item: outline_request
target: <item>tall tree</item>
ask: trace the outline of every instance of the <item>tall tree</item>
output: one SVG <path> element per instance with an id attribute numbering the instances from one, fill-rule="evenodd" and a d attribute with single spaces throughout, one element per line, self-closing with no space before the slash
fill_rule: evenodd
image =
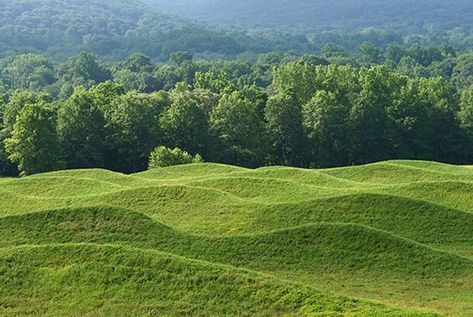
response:
<path id="1" fill-rule="evenodd" d="M 4 143 L 5 135 L 3 127 L 3 117 L 6 105 L 6 98 L 4 95 L 0 95 L 0 175 L 5 176 L 14 176 L 18 174 L 18 171 L 15 165 L 8 159 L 8 155 L 5 151 L 5 147 Z"/>
<path id="2" fill-rule="evenodd" d="M 194 86 L 199 89 L 205 89 L 217 94 L 220 94 L 226 90 L 230 90 L 233 91 L 237 88 L 231 83 L 227 74 L 222 72 L 217 73 L 210 71 L 208 72 L 197 72 L 195 75 L 195 81 Z"/>
<path id="3" fill-rule="evenodd" d="M 105 113 L 105 112 L 109 111 L 111 107 L 114 100 L 121 96 L 125 94 L 125 89 L 121 84 L 115 83 L 111 81 L 107 81 L 101 84 L 91 87 L 90 92 L 93 96 L 95 103 L 100 110 Z"/>
<path id="4" fill-rule="evenodd" d="M 213 135 L 217 138 L 219 146 L 214 149 L 214 154 L 221 161 L 225 163 L 241 165 L 242 166 L 255 167 L 264 164 L 266 141 L 264 130 L 264 123 L 258 112 L 258 110 L 241 92 L 237 91 L 223 95 L 218 105 L 211 113 L 211 127 Z"/>
<path id="5" fill-rule="evenodd" d="M 395 93 L 392 104 L 387 109 L 389 123 L 388 127 L 389 140 L 392 150 L 390 154 L 393 157 L 407 159 L 434 159 L 434 155 L 430 139 L 431 135 L 435 134 L 434 130 L 435 128 L 432 123 L 432 107 L 420 94 L 419 80 L 403 78 L 403 83 L 399 90 Z"/>
<path id="6" fill-rule="evenodd" d="M 370 162 L 383 160 L 389 157 L 388 153 L 389 149 L 387 138 L 387 114 L 386 110 L 392 100 L 392 85 L 394 84 L 386 68 L 377 66 L 372 68 L 364 68 L 360 70 L 360 75 L 361 91 L 358 98 L 352 108 L 350 114 L 351 141 L 352 145 L 351 153 L 352 157 L 352 162 L 356 164 L 361 164 Z"/>
<path id="7" fill-rule="evenodd" d="M 34 54 L 24 54 L 22 55 L 18 55 L 9 65 L 5 70 L 9 80 L 9 86 L 13 89 L 24 89 L 39 90 L 49 85 L 53 84 L 56 80 L 52 62 L 45 56 Z"/>
<path id="8" fill-rule="evenodd" d="M 124 86 L 127 91 L 134 90 L 141 92 L 150 92 L 158 90 L 159 84 L 158 80 L 154 74 L 155 68 L 150 58 L 142 54 L 132 54 L 127 60 L 122 63 L 115 64 L 113 67 L 113 73 L 114 81 L 118 82 Z"/>
<path id="9" fill-rule="evenodd" d="M 312 66 L 311 65 L 300 61 L 295 61 L 274 70 L 272 89 L 279 93 L 285 93 L 292 94 L 295 98 L 298 104 L 302 105 L 306 103 L 310 100 L 321 85 L 321 79 L 317 75 L 316 67 Z"/>
<path id="10" fill-rule="evenodd" d="M 194 155 L 198 153 L 205 155 L 208 147 L 209 133 L 209 126 L 207 116 L 205 110 L 205 105 L 201 105 L 189 90 L 181 92 L 177 91 L 173 93 L 173 100 L 170 106 L 165 110 L 160 119 L 160 124 L 165 137 L 165 143 L 170 147 L 178 147 Z"/>
<path id="11" fill-rule="evenodd" d="M 271 153 L 270 158 L 270 162 L 274 164 L 283 165 L 306 166 L 305 153 L 306 145 L 302 125 L 302 117 L 301 108 L 293 96 L 286 94 L 278 94 L 271 97 L 268 101 L 265 111 L 266 130 L 267 130 Z"/>
<path id="12" fill-rule="evenodd" d="M 152 63 L 151 58 L 145 55 L 137 53 L 130 55 L 126 60 L 123 65 L 125 69 L 136 73 L 148 68 L 152 66 Z"/>
<path id="13" fill-rule="evenodd" d="M 90 87 L 112 79 L 112 73 L 108 68 L 99 62 L 94 54 L 86 52 L 81 52 L 77 57 L 71 59 L 60 67 L 59 74 L 61 78 L 62 88 L 61 94 L 63 97 L 67 97 L 72 94 L 75 87 L 80 86 Z"/>
<path id="14" fill-rule="evenodd" d="M 303 108 L 303 123 L 306 133 L 311 145 L 310 150 L 311 158 L 310 162 L 312 166 L 322 167 L 341 166 L 349 163 L 350 136 L 349 125 L 350 104 L 341 101 L 339 97 L 335 93 L 323 91 L 319 91 Z"/>
<path id="15" fill-rule="evenodd" d="M 9 159 L 16 163 L 22 175 L 27 175 L 61 169 L 63 166 L 60 159 L 60 147 L 56 129 L 55 118 L 55 112 L 44 103 L 28 104 L 20 113 L 13 129 L 11 136 L 5 140 L 5 147 L 6 151 L 9 155 Z"/>
<path id="16" fill-rule="evenodd" d="M 10 98 L 9 102 L 5 104 L 2 108 L 3 129 L 2 133 L 2 138 L 9 137 L 18 116 L 24 107 L 29 104 L 34 104 L 42 101 L 46 101 L 49 99 L 47 94 L 41 93 L 36 93 L 28 91 L 16 90 Z"/>
<path id="17" fill-rule="evenodd" d="M 75 88 L 74 93 L 69 99 L 62 103 L 58 111 L 58 133 L 61 146 L 66 163 L 68 168 L 79 168 L 104 167 L 104 159 L 105 121 L 103 113 L 99 110 L 95 102 L 93 95 L 83 87 Z"/>
<path id="18" fill-rule="evenodd" d="M 458 118 L 460 122 L 461 127 L 464 133 L 466 141 L 465 155 L 469 161 L 473 156 L 473 85 L 472 85 L 462 91 L 461 95 L 460 110 L 458 114 Z"/>
<path id="19" fill-rule="evenodd" d="M 146 169 L 149 155 L 154 148 L 162 143 L 162 138 L 159 127 L 159 118 L 163 109 L 168 106 L 167 93 L 141 94 L 134 92 L 130 92 L 113 100 L 112 104 L 105 113 L 107 133 L 108 153 L 106 160 L 106 166 L 111 169 L 126 172 L 134 172 Z"/>
<path id="20" fill-rule="evenodd" d="M 459 89 L 467 88 L 473 84 L 473 52 L 469 52 L 460 56 L 457 60 L 457 64 L 454 69 L 452 76 L 452 80 L 456 87 Z"/>
<path id="21" fill-rule="evenodd" d="M 467 133 L 473 137 L 473 84 L 465 89 L 461 93 L 461 101 L 460 105 L 461 109 L 458 115 L 462 127 Z"/>
<path id="22" fill-rule="evenodd" d="M 435 160 L 447 162 L 453 162 L 461 160 L 462 154 L 462 135 L 457 116 L 460 109 L 460 104 L 459 99 L 452 84 L 447 80 L 441 77 L 425 78 L 419 79 L 419 85 L 420 97 L 428 103 L 432 110 L 431 124 L 435 127 L 434 133 L 430 134 L 430 143 L 435 152 Z"/>

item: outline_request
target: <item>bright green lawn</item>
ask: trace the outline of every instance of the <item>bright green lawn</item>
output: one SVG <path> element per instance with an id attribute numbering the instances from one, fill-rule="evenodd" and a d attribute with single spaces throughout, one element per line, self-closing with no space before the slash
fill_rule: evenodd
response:
<path id="1" fill-rule="evenodd" d="M 271 167 L 252 170 L 216 164 L 187 165 L 153 170 L 133 175 L 125 175 L 103 170 L 85 170 L 63 171 L 16 179 L 0 179 L 0 315 L 89 316 L 185 315 L 220 316 L 225 315 L 392 316 L 422 315 L 473 316 L 473 168 L 418 161 L 391 161 L 363 166 L 322 170 L 309 170 L 281 167 Z"/>

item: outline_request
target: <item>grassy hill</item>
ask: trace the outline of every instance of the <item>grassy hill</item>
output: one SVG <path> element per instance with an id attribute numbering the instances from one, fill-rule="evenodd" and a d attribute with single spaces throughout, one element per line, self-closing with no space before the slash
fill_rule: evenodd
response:
<path id="1" fill-rule="evenodd" d="M 390 161 L 362 166 L 320 170 L 308 170 L 284 167 L 270 167 L 253 170 L 216 164 L 196 164 L 157 169 L 129 176 L 104 170 L 70 170 L 37 175 L 19 179 L 0 178 L 0 315 L 88 316 L 107 315 L 147 315 L 324 316 L 472 316 L 473 308 L 473 169 L 466 167 L 419 161 Z"/>

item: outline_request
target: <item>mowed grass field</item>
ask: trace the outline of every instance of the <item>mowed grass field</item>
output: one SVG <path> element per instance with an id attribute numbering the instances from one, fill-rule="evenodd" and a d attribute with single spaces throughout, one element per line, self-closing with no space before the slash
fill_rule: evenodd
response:
<path id="1" fill-rule="evenodd" d="M 0 316 L 352 316 L 473 316 L 473 168 L 420 161 L 390 161 L 362 166 L 319 170 L 310 170 L 282 167 L 270 167 L 253 170 L 216 164 L 196 164 L 157 169 L 132 175 L 125 175 L 104 170 L 76 170 L 55 172 L 18 179 L 0 178 Z"/>

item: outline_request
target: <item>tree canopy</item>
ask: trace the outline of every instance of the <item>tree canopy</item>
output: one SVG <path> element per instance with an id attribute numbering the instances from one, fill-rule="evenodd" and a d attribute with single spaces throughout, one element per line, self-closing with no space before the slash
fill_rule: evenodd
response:
<path id="1" fill-rule="evenodd" d="M 284 53 L 263 54 L 253 62 L 242 60 L 201 60 L 181 51 L 174 54 L 167 63 L 157 63 L 144 54 L 134 54 L 122 61 L 107 64 L 91 53 L 82 53 L 59 65 L 42 55 L 26 55 L 0 61 L 7 71 L 0 72 L 4 89 L 0 110 L 0 174 L 11 175 L 17 169 L 24 174 L 46 171 L 61 167 L 74 168 L 97 167 L 126 172 L 142 171 L 148 167 L 150 153 L 160 145 L 170 149 L 178 148 L 192 156 L 199 155 L 206 161 L 253 167 L 268 165 L 286 165 L 306 167 L 327 167 L 360 164 L 393 158 L 434 160 L 455 163 L 471 163 L 473 159 L 472 104 L 470 76 L 467 65 L 470 53 L 459 53 L 447 47 L 391 47 L 372 53 L 366 46 L 358 55 L 331 48 L 325 56 L 310 54 L 302 56 Z M 46 67 L 52 72 L 53 81 L 37 81 L 33 74 Z M 382 63 L 366 56 L 384 56 Z M 12 74 L 21 79 L 10 81 Z"/>

